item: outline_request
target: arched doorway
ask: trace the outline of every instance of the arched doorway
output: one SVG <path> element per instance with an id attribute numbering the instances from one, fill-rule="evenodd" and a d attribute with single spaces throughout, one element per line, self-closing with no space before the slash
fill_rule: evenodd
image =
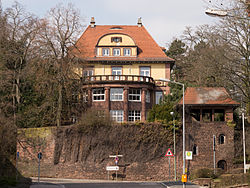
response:
<path id="1" fill-rule="evenodd" d="M 227 164 L 225 160 L 220 160 L 219 162 L 218 160 L 217 167 L 223 170 L 224 171 L 228 170 L 227 169 Z"/>

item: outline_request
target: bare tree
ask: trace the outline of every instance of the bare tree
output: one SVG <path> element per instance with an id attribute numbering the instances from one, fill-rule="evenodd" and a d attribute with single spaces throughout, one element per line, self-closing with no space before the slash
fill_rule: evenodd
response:
<path id="1" fill-rule="evenodd" d="M 1 20 L 1 30 L 0 34 L 1 40 L 1 76 L 3 76 L 7 79 L 1 83 L 5 86 L 10 86 L 12 83 L 12 88 L 10 92 L 8 98 L 12 97 L 12 103 L 13 113 L 14 125 L 16 125 L 16 117 L 17 107 L 21 102 L 20 85 L 21 83 L 20 78 L 26 74 L 24 70 L 28 60 L 28 55 L 31 48 L 32 43 L 35 37 L 37 29 L 36 24 L 36 18 L 30 14 L 26 13 L 22 6 L 16 2 L 12 7 L 2 11 Z"/>
<path id="2" fill-rule="evenodd" d="M 219 26 L 218 27 L 220 39 L 225 43 L 227 43 L 230 48 L 228 50 L 231 55 L 225 57 L 228 62 L 227 67 L 225 72 L 227 75 L 227 79 L 231 81 L 235 87 L 234 92 L 241 100 L 244 108 L 248 114 L 248 119 L 250 123 L 250 33 L 249 26 L 250 20 L 248 16 L 247 7 L 244 1 L 238 0 L 234 0 L 231 5 L 224 8 L 228 12 L 228 16 L 223 18 Z"/>
<path id="3" fill-rule="evenodd" d="M 44 62 L 40 62 L 46 64 L 45 66 L 47 70 L 51 70 L 54 72 L 48 76 L 49 80 L 46 81 L 53 83 L 53 87 L 50 87 L 50 91 L 56 93 L 56 122 L 57 126 L 61 126 L 62 113 L 63 105 L 63 94 L 68 85 L 69 81 L 72 81 L 72 78 L 74 78 L 72 65 L 74 64 L 74 56 L 68 54 L 69 50 L 73 47 L 75 43 L 83 29 L 82 25 L 79 11 L 74 8 L 72 4 L 68 4 L 68 6 L 64 7 L 60 4 L 56 7 L 51 9 L 48 14 L 46 18 L 40 20 L 39 27 L 40 27 L 39 36 L 37 42 L 39 46 L 39 53 Z"/>

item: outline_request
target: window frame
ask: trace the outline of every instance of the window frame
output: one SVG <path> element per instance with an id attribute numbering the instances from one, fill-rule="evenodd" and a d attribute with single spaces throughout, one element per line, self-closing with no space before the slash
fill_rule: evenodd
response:
<path id="1" fill-rule="evenodd" d="M 197 156 L 198 154 L 198 146 L 195 144 L 194 143 L 192 151 L 194 156 Z"/>
<path id="2" fill-rule="evenodd" d="M 123 72 L 122 66 L 112 66 L 111 69 L 111 75 L 113 76 L 114 75 L 118 75 L 116 76 L 111 78 L 113 79 L 114 78 L 115 80 L 119 80 L 119 79 L 122 74 L 122 70 Z M 115 70 L 116 69 L 118 70 Z"/>
<path id="3" fill-rule="evenodd" d="M 113 56 L 121 56 L 121 49 L 119 48 L 113 48 Z M 119 54 L 115 53 L 118 52 L 119 52 Z"/>
<path id="4" fill-rule="evenodd" d="M 102 48 L 102 56 L 110 56 L 110 49 L 108 48 Z M 108 53 L 105 53 L 106 52 Z"/>
<path id="5" fill-rule="evenodd" d="M 111 37 L 111 42 L 118 43 L 122 42 L 122 37 Z"/>
<path id="6" fill-rule="evenodd" d="M 103 88 L 96 88 L 92 89 L 92 101 L 95 102 L 101 101 L 105 101 L 105 89 Z M 98 100 L 93 98 L 97 97 L 101 97 L 101 99 L 103 95 L 103 99 Z M 97 90 L 102 91 L 104 92 L 102 93 L 94 93 L 94 91 L 99 91 Z"/>
<path id="7" fill-rule="evenodd" d="M 220 134 L 218 138 L 218 144 L 221 145 L 225 144 L 226 140 L 226 138 L 224 134 Z M 222 142 L 222 138 L 223 136 L 223 140 Z"/>
<path id="8" fill-rule="evenodd" d="M 130 87 L 128 94 L 128 101 L 139 102 L 141 102 L 141 93 L 142 95 L 141 89 L 131 88 Z M 135 92 L 132 91 L 139 91 L 139 93 Z M 138 97 L 139 97 L 139 99 L 135 99 Z"/>
<path id="9" fill-rule="evenodd" d="M 113 120 L 119 123 L 122 123 L 124 120 L 124 111 L 122 110 L 110 110 L 110 115 Z M 119 120 L 120 117 L 121 120 Z"/>
<path id="10" fill-rule="evenodd" d="M 151 75 L 151 67 L 149 66 L 140 66 L 139 68 L 140 74 L 139 72 L 140 76 L 145 76 L 150 77 Z M 148 72 L 148 76 L 147 74 Z"/>
<path id="11" fill-rule="evenodd" d="M 132 55 L 131 52 L 132 52 L 131 48 L 123 48 L 123 56 L 131 56 Z M 125 52 L 129 52 L 130 53 L 125 53 Z"/>
<path id="12" fill-rule="evenodd" d="M 141 111 L 136 110 L 132 110 L 128 112 L 128 121 L 130 122 L 141 121 Z"/>
<path id="13" fill-rule="evenodd" d="M 110 88 L 110 101 L 123 101 L 124 99 L 123 95 L 124 89 L 122 88 Z M 119 91 L 119 90 L 122 92 L 116 92 L 114 91 Z M 121 96 L 121 99 L 118 98 Z"/>
<path id="14" fill-rule="evenodd" d="M 82 98 L 83 102 L 88 102 L 88 91 L 87 90 L 83 90 L 82 93 Z"/>
<path id="15" fill-rule="evenodd" d="M 150 91 L 148 89 L 146 92 L 146 103 L 150 103 L 151 101 Z"/>
<path id="16" fill-rule="evenodd" d="M 163 92 L 161 91 L 155 91 L 155 104 L 160 104 L 163 100 Z M 161 93 L 161 97 L 160 97 L 158 101 L 157 96 L 158 98 L 157 93 Z"/>
<path id="17" fill-rule="evenodd" d="M 85 78 L 90 77 L 92 78 L 89 80 L 93 81 L 93 77 L 90 76 L 94 76 L 94 67 L 90 66 L 92 67 L 87 67 L 82 69 L 82 75 L 83 79 L 87 79 Z"/>

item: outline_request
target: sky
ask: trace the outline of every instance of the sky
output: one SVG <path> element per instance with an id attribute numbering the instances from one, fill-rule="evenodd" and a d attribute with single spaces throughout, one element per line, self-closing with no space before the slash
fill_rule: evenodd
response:
<path id="1" fill-rule="evenodd" d="M 24 6 L 25 10 L 42 18 L 46 15 L 47 11 L 60 3 L 64 5 L 70 3 L 74 4 L 76 8 L 80 10 L 81 14 L 85 21 L 85 25 L 89 25 L 90 19 L 91 17 L 95 17 L 96 25 L 136 25 L 139 17 L 141 17 L 144 26 L 155 40 L 160 46 L 167 47 L 172 42 L 174 38 L 179 38 L 187 26 L 193 27 L 194 28 L 200 25 L 209 24 L 213 24 L 218 21 L 218 18 L 211 17 L 205 14 L 205 10 L 209 5 L 209 0 L 18 0 L 19 3 Z M 0 0 L 4 9 L 14 4 L 14 0 Z"/>

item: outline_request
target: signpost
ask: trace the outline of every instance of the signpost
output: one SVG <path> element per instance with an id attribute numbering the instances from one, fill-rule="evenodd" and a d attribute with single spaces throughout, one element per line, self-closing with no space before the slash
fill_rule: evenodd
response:
<path id="1" fill-rule="evenodd" d="M 166 156 L 169 158 L 169 180 L 170 182 L 170 177 L 171 173 L 170 168 L 171 167 L 170 162 L 170 157 L 173 157 L 174 156 L 171 150 L 169 149 L 171 148 L 169 148 L 165 155 Z"/>
<path id="2" fill-rule="evenodd" d="M 106 170 L 108 171 L 108 181 L 109 179 L 109 171 L 116 171 L 116 182 L 117 180 L 117 171 L 119 170 L 119 166 L 106 166 Z"/>
<path id="3" fill-rule="evenodd" d="M 214 175 L 216 172 L 216 164 L 215 151 L 216 141 L 216 137 L 217 136 L 213 135 L 213 155 L 214 169 Z"/>
<path id="4" fill-rule="evenodd" d="M 38 154 L 38 183 L 40 180 L 40 161 L 42 158 L 42 153 L 40 151 Z"/>
<path id="5" fill-rule="evenodd" d="M 108 181 L 109 179 L 109 171 L 116 171 L 116 182 L 117 180 L 117 172 L 119 169 L 118 163 L 119 161 L 119 157 L 123 157 L 123 155 L 109 155 L 110 158 L 115 158 L 115 165 L 117 166 L 107 166 L 106 169 L 108 172 Z"/>
<path id="6" fill-rule="evenodd" d="M 19 152 L 17 152 L 16 157 L 16 182 L 18 178 L 18 162 L 19 156 Z"/>

